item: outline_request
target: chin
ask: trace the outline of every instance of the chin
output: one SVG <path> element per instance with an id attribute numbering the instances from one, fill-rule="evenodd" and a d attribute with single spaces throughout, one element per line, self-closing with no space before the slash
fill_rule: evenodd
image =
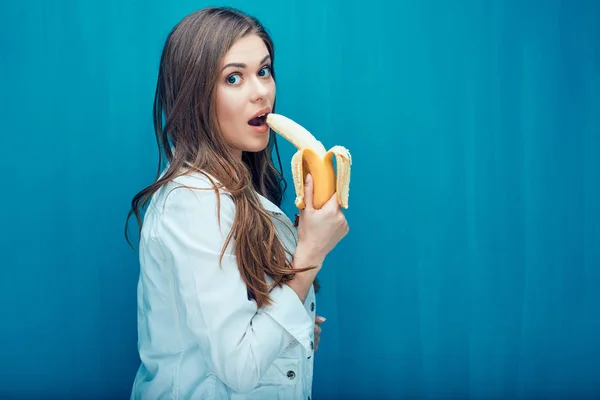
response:
<path id="1" fill-rule="evenodd" d="M 260 152 L 266 149 L 269 143 L 268 137 L 267 136 L 266 140 L 261 140 L 256 142 L 250 143 L 248 143 L 245 147 L 245 151 L 248 152 L 255 153 Z"/>

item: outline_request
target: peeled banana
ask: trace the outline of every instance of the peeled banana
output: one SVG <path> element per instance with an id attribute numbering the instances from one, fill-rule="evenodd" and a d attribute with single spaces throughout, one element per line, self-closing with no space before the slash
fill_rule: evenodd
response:
<path id="1" fill-rule="evenodd" d="M 269 113 L 265 119 L 268 126 L 287 140 L 298 149 L 291 161 L 292 173 L 296 195 L 295 204 L 300 211 L 306 207 L 304 196 L 304 184 L 306 175 L 310 173 L 313 179 L 313 208 L 319 209 L 336 193 L 337 201 L 341 207 L 348 209 L 350 174 L 352 159 L 349 151 L 344 146 L 334 146 L 328 152 L 321 142 L 316 139 L 309 131 L 294 121 L 282 115 Z M 335 155 L 336 168 L 334 168 L 333 161 Z"/>

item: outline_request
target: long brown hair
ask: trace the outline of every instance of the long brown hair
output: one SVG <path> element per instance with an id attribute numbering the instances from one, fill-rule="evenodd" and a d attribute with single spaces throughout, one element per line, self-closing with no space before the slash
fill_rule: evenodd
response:
<path id="1" fill-rule="evenodd" d="M 163 185 L 188 171 L 205 172 L 216 178 L 213 189 L 225 188 L 231 195 L 235 204 L 236 213 L 232 229 L 222 250 L 221 259 L 230 240 L 235 237 L 235 252 L 241 276 L 246 284 L 249 298 L 254 299 L 259 307 L 271 304 L 269 294 L 270 288 L 265 279 L 265 273 L 274 280 L 274 285 L 280 286 L 292 278 L 286 250 L 276 235 L 274 226 L 268 214 L 263 209 L 255 190 L 280 207 L 287 184 L 281 172 L 274 167 L 271 158 L 272 149 L 276 149 L 280 170 L 281 164 L 275 133 L 271 135 L 267 148 L 259 152 L 244 152 L 241 161 L 234 156 L 221 135 L 215 109 L 215 97 L 220 61 L 235 42 L 244 36 L 255 34 L 262 38 L 274 63 L 274 45 L 269 35 L 258 20 L 233 8 L 209 7 L 192 13 L 179 22 L 168 35 L 161 57 L 153 110 L 154 127 L 159 153 L 157 177 L 154 183 L 139 192 L 133 199 L 125 228 L 128 242 L 127 228 L 130 216 L 135 215 L 141 233 L 142 221 L 140 210 L 146 207 L 154 193 Z"/>

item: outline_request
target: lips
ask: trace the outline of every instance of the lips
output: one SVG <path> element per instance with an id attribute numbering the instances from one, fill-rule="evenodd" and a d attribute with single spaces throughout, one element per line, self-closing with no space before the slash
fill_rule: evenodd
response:
<path id="1" fill-rule="evenodd" d="M 253 115 L 248 122 L 249 125 L 254 126 L 262 126 L 266 124 L 266 117 L 268 113 L 272 110 L 268 107 L 260 110 Z"/>

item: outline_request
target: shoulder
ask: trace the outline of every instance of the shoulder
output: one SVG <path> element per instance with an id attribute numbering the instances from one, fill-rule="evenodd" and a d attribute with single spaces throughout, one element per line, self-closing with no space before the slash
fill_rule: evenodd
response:
<path id="1" fill-rule="evenodd" d="M 222 192 L 226 192 L 225 189 L 220 187 L 220 182 L 215 178 L 211 175 L 205 172 L 189 172 L 178 176 L 168 183 L 173 187 L 185 187 L 192 190 L 201 190 L 205 191 L 209 189 L 215 190 L 218 189 Z"/>
<path id="2" fill-rule="evenodd" d="M 199 172 L 195 172 L 179 176 L 166 183 L 157 194 L 155 201 L 157 207 L 160 214 L 171 213 L 186 213 L 191 219 L 198 215 L 209 213 L 214 214 L 218 208 L 220 215 L 234 213 L 235 207 L 232 197 L 226 189 L 221 187 L 219 182 L 213 177 L 208 174 Z"/>
<path id="3" fill-rule="evenodd" d="M 182 253 L 202 251 L 216 251 L 222 248 L 227 237 L 232 230 L 235 218 L 235 205 L 229 193 L 215 185 L 210 178 L 197 174 L 179 176 L 172 179 L 161 187 L 155 200 L 154 210 L 156 223 L 155 234 L 157 243 L 165 249 L 163 254 L 170 254 L 174 257 L 181 257 Z"/>

